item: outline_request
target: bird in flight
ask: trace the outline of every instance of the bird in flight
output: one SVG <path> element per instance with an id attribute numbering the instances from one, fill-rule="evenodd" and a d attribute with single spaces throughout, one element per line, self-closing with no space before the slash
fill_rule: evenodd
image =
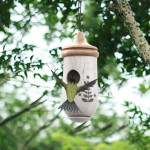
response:
<path id="1" fill-rule="evenodd" d="M 81 86 L 77 86 L 77 84 L 73 78 L 67 83 L 67 84 L 60 79 L 54 72 L 50 69 L 53 75 L 61 85 L 65 88 L 67 97 L 67 99 L 58 109 L 64 110 L 72 112 L 76 112 L 80 111 L 79 107 L 77 105 L 74 101 L 75 96 L 80 92 L 83 92 L 88 89 L 88 88 L 93 87 L 97 80 L 98 79 L 92 80 L 92 81 L 85 84 Z"/>

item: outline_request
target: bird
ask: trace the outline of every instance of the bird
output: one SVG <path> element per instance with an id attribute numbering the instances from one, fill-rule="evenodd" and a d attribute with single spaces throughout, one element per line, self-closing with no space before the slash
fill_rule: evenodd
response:
<path id="1" fill-rule="evenodd" d="M 77 86 L 77 84 L 73 78 L 71 79 L 70 80 L 67 84 L 56 75 L 55 72 L 52 71 L 50 67 L 50 69 L 53 75 L 60 84 L 64 87 L 66 91 L 67 99 L 58 109 L 59 109 L 71 112 L 81 112 L 79 108 L 75 102 L 74 101 L 75 96 L 80 92 L 84 92 L 86 90 L 91 87 L 93 87 L 97 80 L 97 79 L 91 81 L 81 86 Z"/>

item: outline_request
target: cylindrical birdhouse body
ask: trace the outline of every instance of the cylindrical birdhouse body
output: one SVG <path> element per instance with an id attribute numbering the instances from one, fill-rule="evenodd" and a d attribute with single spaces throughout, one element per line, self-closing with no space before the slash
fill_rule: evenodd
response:
<path id="1" fill-rule="evenodd" d="M 78 87 L 90 82 L 91 81 L 95 79 L 97 79 L 97 59 L 98 55 L 97 48 L 88 44 L 85 40 L 82 32 L 78 32 L 74 43 L 69 46 L 63 48 L 62 56 L 64 57 L 63 76 L 63 80 L 66 84 L 72 80 L 76 82 Z M 77 112 L 71 111 L 65 111 L 65 112 L 69 117 L 72 121 L 79 122 L 84 122 L 89 120 L 91 116 L 95 113 L 97 107 L 98 97 L 98 88 L 97 81 L 92 87 L 88 88 L 85 90 L 78 93 L 75 97 L 74 101 L 79 108 L 81 110 Z M 66 90 L 63 87 L 62 92 L 62 98 L 63 102 L 67 100 Z"/>

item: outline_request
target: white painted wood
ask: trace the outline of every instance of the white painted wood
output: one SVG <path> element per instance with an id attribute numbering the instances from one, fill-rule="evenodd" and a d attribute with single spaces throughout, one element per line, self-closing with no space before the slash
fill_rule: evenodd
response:
<path id="1" fill-rule="evenodd" d="M 64 57 L 63 74 L 63 80 L 66 84 L 67 82 L 67 76 L 70 70 L 76 70 L 80 75 L 80 80 L 78 84 L 78 86 L 84 85 L 84 81 L 93 81 L 91 80 L 97 79 L 97 58 L 92 56 L 66 56 L 68 57 Z M 76 113 L 72 112 L 65 111 L 65 113 L 69 116 L 72 121 L 79 122 L 84 122 L 89 120 L 91 116 L 95 113 L 97 107 L 98 99 L 97 101 L 98 95 L 98 88 L 97 81 L 96 84 L 91 88 L 92 95 L 96 94 L 95 98 L 93 95 L 92 98 L 95 99 L 91 102 L 85 102 L 81 99 L 85 97 L 82 95 L 86 93 L 80 91 L 81 95 L 82 96 L 76 95 L 75 100 L 75 102 L 79 108 L 81 112 Z M 62 98 L 63 102 L 67 100 L 66 92 L 64 88 L 62 88 Z M 87 76 L 89 76 L 89 79 L 87 79 Z"/>

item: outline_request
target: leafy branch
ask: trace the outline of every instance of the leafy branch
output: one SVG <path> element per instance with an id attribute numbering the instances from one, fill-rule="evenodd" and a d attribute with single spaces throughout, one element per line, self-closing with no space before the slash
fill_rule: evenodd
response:
<path id="1" fill-rule="evenodd" d="M 31 110 L 33 108 L 45 102 L 45 99 L 44 101 L 40 101 L 44 96 L 48 94 L 48 91 L 46 91 L 41 95 L 43 96 L 41 96 L 36 100 L 27 106 L 22 109 L 16 113 L 12 115 L 9 116 L 5 119 L 0 122 L 0 127 L 1 127 L 10 121 L 21 115 L 26 112 Z"/>
<path id="2" fill-rule="evenodd" d="M 36 135 L 37 135 L 43 130 L 49 127 L 55 120 L 59 118 L 59 115 L 61 111 L 54 117 L 54 118 L 48 121 L 48 122 L 41 126 L 36 130 L 27 138 L 22 146 L 19 150 L 25 150 L 25 149 L 27 146 Z"/>

